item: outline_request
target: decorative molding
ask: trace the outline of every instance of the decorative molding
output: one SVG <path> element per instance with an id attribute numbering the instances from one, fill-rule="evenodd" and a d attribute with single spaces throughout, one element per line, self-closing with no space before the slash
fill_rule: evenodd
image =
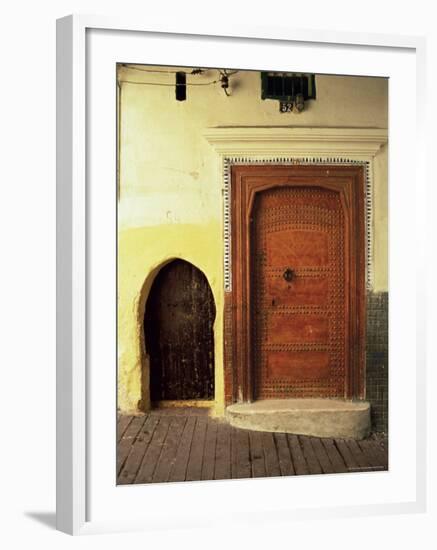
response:
<path id="1" fill-rule="evenodd" d="M 227 157 L 223 159 L 223 175 L 224 189 L 223 193 L 224 207 L 224 292 L 232 292 L 232 252 L 231 247 L 232 235 L 231 230 L 231 206 L 230 202 L 231 192 L 231 165 L 236 164 L 288 164 L 292 165 L 299 164 L 325 164 L 348 165 L 362 165 L 365 169 L 365 192 L 366 256 L 366 289 L 370 291 L 373 287 L 373 181 L 371 177 L 370 166 L 370 161 L 365 161 L 336 158 L 326 158 L 308 157 L 299 159 L 297 158 L 287 158 L 279 157 L 271 159 L 261 159 L 246 157 Z"/>
<path id="2" fill-rule="evenodd" d="M 221 156 L 252 155 L 264 155 L 287 156 L 335 155 L 359 157 L 374 157 L 379 150 L 388 141 L 388 133 L 387 129 L 365 128 L 329 128 L 299 127 L 219 127 L 207 129 L 204 133 L 204 137 Z"/>
<path id="3" fill-rule="evenodd" d="M 365 211 L 366 229 L 366 288 L 370 291 L 373 287 L 373 159 L 382 146 L 388 142 L 388 129 L 364 128 L 267 127 L 217 127 L 208 129 L 203 134 L 205 138 L 218 154 L 220 159 L 220 170 L 223 183 L 224 219 L 224 290 L 229 293 L 232 289 L 231 242 L 231 231 L 232 223 L 230 209 L 231 184 L 230 177 L 230 165 L 235 164 L 267 163 L 286 164 L 306 163 L 313 164 L 361 164 L 365 167 L 366 189 Z"/>

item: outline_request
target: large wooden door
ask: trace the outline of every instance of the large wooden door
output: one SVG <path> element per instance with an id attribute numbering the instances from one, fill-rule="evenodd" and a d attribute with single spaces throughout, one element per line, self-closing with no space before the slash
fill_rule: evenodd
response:
<path id="1" fill-rule="evenodd" d="M 347 359 L 347 305 L 345 238 L 345 220 L 339 192 L 319 187 L 273 187 L 258 194 L 253 209 L 252 240 L 252 253 L 253 355 L 255 398 L 316 397 L 344 397 Z"/>
<path id="2" fill-rule="evenodd" d="M 232 167 L 232 293 L 226 297 L 232 323 L 224 332 L 232 331 L 232 342 L 225 341 L 226 373 L 226 394 L 234 401 L 294 397 L 359 398 L 364 396 L 364 329 L 365 279 L 364 186 L 363 168 L 359 166 L 293 165 L 289 166 L 262 165 Z"/>
<path id="3" fill-rule="evenodd" d="M 146 348 L 150 358 L 150 389 L 152 401 L 173 400 L 208 400 L 214 398 L 214 347 L 213 326 L 215 315 L 215 308 L 212 293 L 205 275 L 193 265 L 183 260 L 174 260 L 161 269 L 152 286 L 146 306 L 145 321 L 145 334 Z"/>

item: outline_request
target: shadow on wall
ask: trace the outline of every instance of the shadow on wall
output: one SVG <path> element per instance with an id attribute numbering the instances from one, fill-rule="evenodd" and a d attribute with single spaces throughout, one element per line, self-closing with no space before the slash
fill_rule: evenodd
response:
<path id="1" fill-rule="evenodd" d="M 28 511 L 23 514 L 27 517 L 51 529 L 56 529 L 56 512 L 46 512 Z"/>

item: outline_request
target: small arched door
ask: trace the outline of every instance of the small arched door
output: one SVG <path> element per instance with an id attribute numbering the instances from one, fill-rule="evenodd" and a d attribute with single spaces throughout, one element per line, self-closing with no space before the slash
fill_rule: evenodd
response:
<path id="1" fill-rule="evenodd" d="M 152 401 L 173 400 L 208 400 L 214 398 L 214 346 L 213 325 L 215 317 L 215 307 L 212 292 L 204 274 L 192 264 L 182 260 L 173 260 L 160 270 L 153 283 L 146 306 L 144 324 L 146 348 L 150 358 L 150 389 Z"/>

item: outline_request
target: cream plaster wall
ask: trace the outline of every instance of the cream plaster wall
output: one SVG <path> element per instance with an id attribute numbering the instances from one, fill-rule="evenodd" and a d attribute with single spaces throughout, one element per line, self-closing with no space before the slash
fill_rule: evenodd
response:
<path id="1" fill-rule="evenodd" d="M 174 86 L 143 85 L 138 82 L 174 84 L 174 74 L 145 72 L 121 66 L 118 71 L 119 87 L 119 122 L 118 285 L 118 405 L 121 410 L 133 411 L 150 406 L 146 376 L 142 379 L 142 372 L 148 372 L 148 361 L 142 334 L 142 322 L 145 301 L 153 279 L 160 266 L 171 258 L 183 258 L 198 266 L 207 276 L 215 298 L 217 313 L 215 324 L 216 394 L 215 413 L 220 415 L 224 412 L 223 391 L 223 257 L 222 182 L 216 175 L 217 155 L 202 135 L 207 128 L 218 126 L 294 126 L 387 128 L 388 85 L 385 79 L 354 77 L 316 76 L 317 100 L 308 102 L 303 113 L 280 114 L 277 101 L 260 100 L 260 75 L 256 72 L 240 72 L 231 78 L 231 97 L 227 97 L 218 84 L 187 87 L 187 101 L 176 102 Z M 375 156 L 374 219 L 374 290 L 387 290 L 387 150 L 386 146 Z M 210 70 L 204 75 L 187 77 L 188 83 L 206 83 L 217 79 L 217 71 Z"/>

